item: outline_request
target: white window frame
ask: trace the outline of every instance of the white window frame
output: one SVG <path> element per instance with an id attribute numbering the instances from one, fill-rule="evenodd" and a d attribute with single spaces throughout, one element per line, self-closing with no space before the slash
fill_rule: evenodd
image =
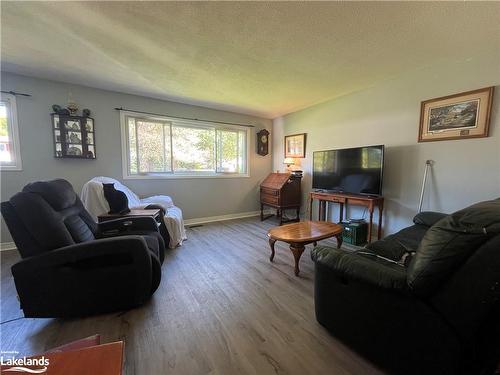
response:
<path id="1" fill-rule="evenodd" d="M 166 116 L 151 115 L 147 115 L 130 111 L 120 111 L 121 136 L 122 156 L 122 171 L 124 179 L 182 179 L 205 178 L 246 178 L 250 177 L 250 157 L 251 133 L 250 128 L 242 128 L 241 126 L 226 124 L 221 124 L 208 121 L 192 120 L 179 119 Z M 127 117 L 141 118 L 147 120 L 163 122 L 169 122 L 172 127 L 176 125 L 181 126 L 217 129 L 230 129 L 246 132 L 246 156 L 245 173 L 211 172 L 174 172 L 135 174 L 130 174 L 130 154 Z M 218 157 L 216 154 L 216 163 L 218 163 Z M 173 156 L 173 148 L 172 150 L 172 158 Z"/>
<path id="2" fill-rule="evenodd" d="M 7 125 L 9 133 L 9 139 L 11 139 L 13 161 L 9 163 L 4 162 L 0 162 L 0 170 L 5 171 L 22 171 L 22 164 L 20 146 L 18 120 L 17 108 L 16 99 L 15 95 L 5 93 L 1 93 L 1 101 L 8 103 L 7 108 L 8 106 L 8 123 Z"/>

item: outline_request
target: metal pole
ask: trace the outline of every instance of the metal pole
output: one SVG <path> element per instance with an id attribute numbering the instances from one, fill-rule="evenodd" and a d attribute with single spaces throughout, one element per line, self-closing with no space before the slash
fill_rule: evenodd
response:
<path id="1" fill-rule="evenodd" d="M 426 181 L 429 167 L 431 167 L 433 163 L 433 161 L 431 160 L 426 160 L 426 162 L 423 179 L 420 197 L 418 212 L 421 212 L 422 210 L 423 201 L 425 189 Z"/>
<path id="2" fill-rule="evenodd" d="M 1 93 L 12 94 L 10 95 L 19 96 L 31 97 L 33 95 L 22 93 L 21 93 L 13 91 L 7 91 L 1 90 Z"/>
<path id="3" fill-rule="evenodd" d="M 142 111 L 134 110 L 120 107 L 116 107 L 114 110 L 131 112 L 141 114 L 146 114 L 150 115 L 170 118 L 181 119 L 196 121 L 207 122 L 221 124 L 225 124 L 246 127 L 253 128 L 256 126 L 255 125 L 239 123 L 229 122 L 210 120 L 206 120 L 202 119 L 185 117 L 168 115 Z"/>

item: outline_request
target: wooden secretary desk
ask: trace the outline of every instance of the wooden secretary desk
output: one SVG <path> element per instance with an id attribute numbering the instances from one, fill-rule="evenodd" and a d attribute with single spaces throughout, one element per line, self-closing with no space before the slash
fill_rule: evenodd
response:
<path id="1" fill-rule="evenodd" d="M 264 206 L 269 206 L 277 209 L 276 215 L 280 221 L 280 225 L 286 222 L 296 222 L 300 221 L 299 215 L 301 202 L 301 177 L 288 173 L 270 173 L 260 185 L 261 222 L 262 221 L 274 215 L 264 215 Z M 283 211 L 287 209 L 296 209 L 296 217 L 292 219 L 283 219 Z"/>

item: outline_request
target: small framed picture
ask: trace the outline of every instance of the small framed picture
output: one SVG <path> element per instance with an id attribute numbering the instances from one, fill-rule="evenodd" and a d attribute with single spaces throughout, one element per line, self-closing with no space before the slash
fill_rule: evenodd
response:
<path id="1" fill-rule="evenodd" d="M 93 124 L 93 120 L 91 118 L 87 118 L 86 120 L 85 129 L 87 132 L 92 132 L 94 131 Z"/>
<path id="2" fill-rule="evenodd" d="M 73 143 L 77 144 L 82 143 L 82 135 L 80 132 L 68 131 L 66 134 L 66 142 L 69 143 Z"/>
<path id="3" fill-rule="evenodd" d="M 80 144 L 68 144 L 67 147 L 66 154 L 72 156 L 82 156 L 83 152 L 82 145 Z"/>
<path id="4" fill-rule="evenodd" d="M 79 131 L 81 130 L 80 126 L 80 122 L 77 120 L 68 120 L 66 123 L 66 129 L 69 130 Z"/>
<path id="5" fill-rule="evenodd" d="M 60 130 L 55 130 L 54 133 L 55 138 L 55 142 L 61 142 L 61 135 Z"/>
<path id="6" fill-rule="evenodd" d="M 89 145 L 87 148 L 87 152 L 86 157 L 89 158 L 95 158 L 95 149 L 93 145 Z"/>
<path id="7" fill-rule="evenodd" d="M 62 154 L 62 147 L 61 143 L 56 143 L 55 146 L 56 153 L 56 157 L 60 157 L 64 156 Z"/>
<path id="8" fill-rule="evenodd" d="M 421 102 L 421 112 L 418 142 L 423 142 L 462 139 L 470 138 L 487 137 L 489 128 L 494 87 L 486 88 L 433 99 L 428 100 Z"/>
<path id="9" fill-rule="evenodd" d="M 94 143 L 94 138 L 93 133 L 87 133 L 86 138 L 86 143 L 89 145 L 93 145 Z"/>
<path id="10" fill-rule="evenodd" d="M 53 118 L 54 127 L 55 129 L 59 129 L 60 125 L 59 127 L 59 116 L 57 115 L 56 114 Z"/>
<path id="11" fill-rule="evenodd" d="M 300 133 L 302 134 L 297 134 L 285 136 L 284 141 L 284 148 L 285 158 L 305 158 L 305 151 L 306 133 Z"/>

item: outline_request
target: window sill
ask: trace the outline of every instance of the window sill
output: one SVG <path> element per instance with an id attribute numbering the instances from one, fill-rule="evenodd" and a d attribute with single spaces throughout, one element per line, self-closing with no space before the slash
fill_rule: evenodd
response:
<path id="1" fill-rule="evenodd" d="M 22 166 L 14 166 L 2 165 L 1 167 L 0 165 L 0 170 L 1 172 L 8 171 L 23 171 Z"/>
<path id="2" fill-rule="evenodd" d="M 167 179 L 209 179 L 213 178 L 217 179 L 248 178 L 251 176 L 248 174 L 224 174 L 202 174 L 198 175 L 186 174 L 187 175 L 177 174 L 168 175 L 160 174 L 136 175 L 125 175 L 122 177 L 126 180 L 151 180 L 158 179 L 156 180 Z"/>

